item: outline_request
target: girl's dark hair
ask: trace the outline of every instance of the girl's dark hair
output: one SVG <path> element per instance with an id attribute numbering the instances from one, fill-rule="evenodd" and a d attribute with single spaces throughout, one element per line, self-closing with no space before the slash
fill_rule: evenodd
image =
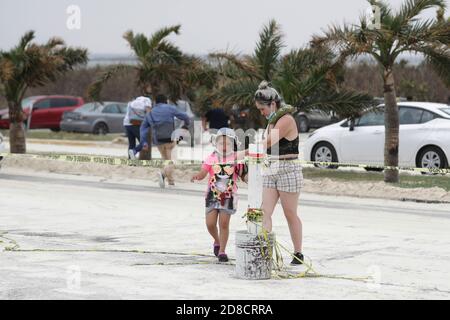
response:
<path id="1" fill-rule="evenodd" d="M 271 86 L 269 82 L 265 81 L 262 81 L 259 86 L 257 91 L 256 92 L 254 97 L 255 101 L 265 104 L 269 104 L 272 102 L 276 102 L 277 107 L 281 107 L 281 99 L 282 101 L 280 94 Z"/>

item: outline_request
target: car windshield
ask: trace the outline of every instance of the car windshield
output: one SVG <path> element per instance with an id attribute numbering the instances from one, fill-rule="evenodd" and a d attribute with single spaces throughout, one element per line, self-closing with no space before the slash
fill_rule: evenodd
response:
<path id="1" fill-rule="evenodd" d="M 21 105 L 22 103 L 22 109 L 29 108 L 32 103 L 39 98 L 35 97 L 29 97 L 24 99 L 23 98 Z"/>
<path id="2" fill-rule="evenodd" d="M 77 112 L 92 112 L 97 111 L 101 109 L 101 104 L 97 103 L 88 103 L 76 109 Z"/>
<path id="3" fill-rule="evenodd" d="M 450 107 L 448 108 L 440 108 L 439 110 L 449 115 L 450 115 Z"/>

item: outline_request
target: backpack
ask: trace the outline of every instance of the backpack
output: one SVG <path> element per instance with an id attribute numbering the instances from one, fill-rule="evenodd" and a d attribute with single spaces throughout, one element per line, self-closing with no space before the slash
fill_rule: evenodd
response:
<path id="1" fill-rule="evenodd" d="M 130 112 L 129 113 L 129 120 L 132 125 L 141 125 L 145 117 L 145 110 L 141 110 L 133 108 L 130 103 L 129 108 Z"/>

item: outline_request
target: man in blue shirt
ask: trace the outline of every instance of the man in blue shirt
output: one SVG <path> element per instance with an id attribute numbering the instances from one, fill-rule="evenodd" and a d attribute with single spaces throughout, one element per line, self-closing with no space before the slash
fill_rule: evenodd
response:
<path id="1" fill-rule="evenodd" d="M 152 127 L 152 143 L 156 145 L 161 155 L 164 160 L 172 160 L 172 152 L 177 143 L 168 137 L 159 140 L 158 137 L 162 132 L 156 132 L 159 130 L 167 131 L 167 128 L 173 128 L 172 133 L 175 129 L 174 124 L 174 117 L 184 121 L 184 127 L 188 127 L 191 122 L 187 113 L 179 111 L 175 106 L 167 104 L 167 97 L 163 95 L 158 95 L 155 99 L 155 106 L 152 108 L 151 112 L 146 115 L 140 129 L 140 134 L 143 146 L 143 150 L 148 150 L 148 130 Z M 173 162 L 170 162 L 158 173 L 159 177 L 159 184 L 161 188 L 165 188 L 165 179 L 167 178 L 169 185 L 173 187 L 174 183 L 173 175 L 174 167 Z M 168 132 L 164 132 L 167 136 Z"/>

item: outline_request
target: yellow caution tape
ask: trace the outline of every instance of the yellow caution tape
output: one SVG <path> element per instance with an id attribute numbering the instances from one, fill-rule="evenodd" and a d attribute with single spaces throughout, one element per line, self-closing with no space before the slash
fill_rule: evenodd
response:
<path id="1" fill-rule="evenodd" d="M 53 154 L 22 154 L 0 153 L 0 156 L 17 158 L 19 157 L 31 159 L 42 159 L 81 163 L 94 163 L 112 165 L 118 165 L 144 167 L 157 167 L 172 164 L 180 166 L 200 166 L 203 161 L 193 160 L 165 160 L 161 159 L 153 160 L 131 160 L 124 158 L 104 156 L 88 155 L 75 155 Z M 416 172 L 431 174 L 447 175 L 450 174 L 450 169 L 444 168 L 424 168 L 392 166 L 385 166 L 369 164 L 339 163 L 341 162 L 325 162 L 298 160 L 289 160 L 289 161 L 303 165 L 313 166 L 353 168 L 368 169 L 390 170 Z M 256 164 L 254 163 L 266 165 L 281 160 L 260 158 L 247 157 L 243 160 L 237 161 L 237 163 Z"/>

